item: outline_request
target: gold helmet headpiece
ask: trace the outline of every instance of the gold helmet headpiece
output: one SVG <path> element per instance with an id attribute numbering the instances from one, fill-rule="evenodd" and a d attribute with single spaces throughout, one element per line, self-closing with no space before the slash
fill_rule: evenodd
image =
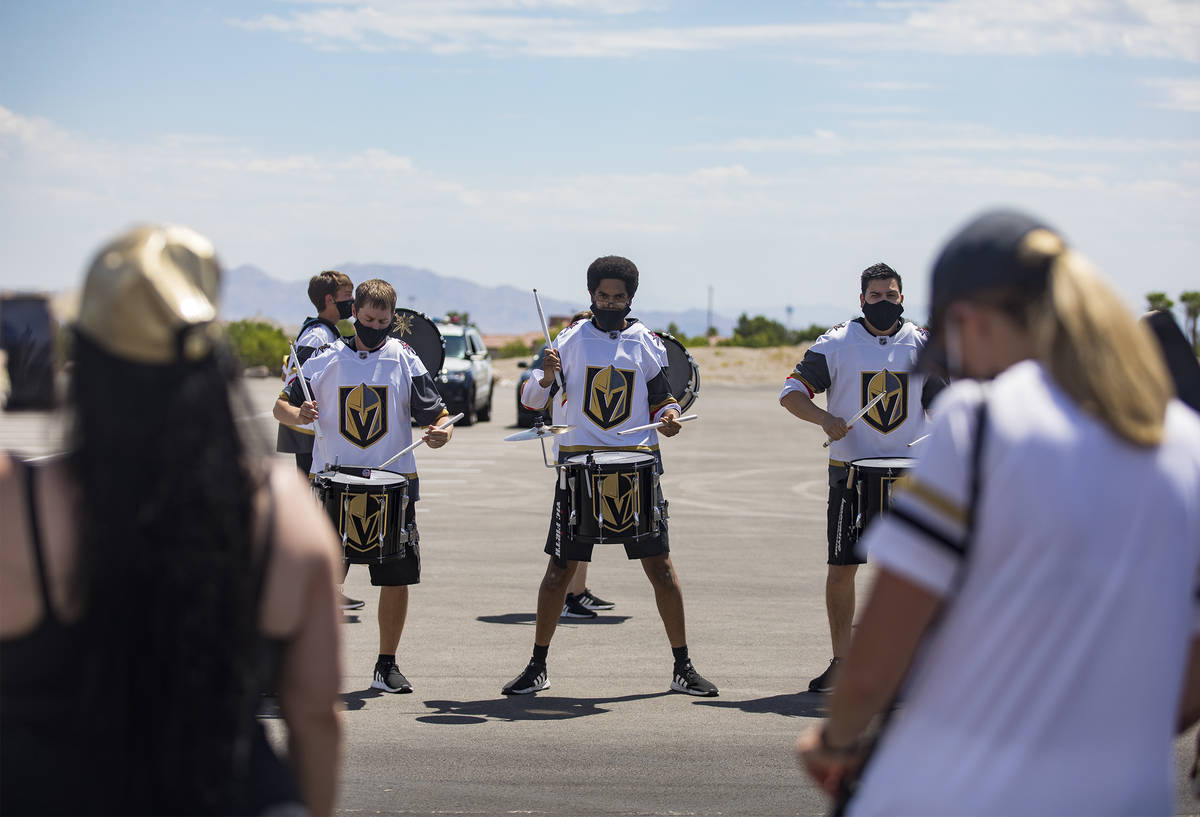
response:
<path id="1" fill-rule="evenodd" d="M 220 270 L 213 246 L 206 238 L 187 228 L 178 226 L 139 226 L 117 237 L 98 252 L 87 274 L 76 325 L 79 332 L 112 355 L 140 364 L 163 364 L 198 361 L 209 355 L 220 334 L 215 322 Z"/>

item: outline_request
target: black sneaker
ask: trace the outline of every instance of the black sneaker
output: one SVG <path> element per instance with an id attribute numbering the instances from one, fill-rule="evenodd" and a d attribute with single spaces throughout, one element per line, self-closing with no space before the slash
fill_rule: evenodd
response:
<path id="1" fill-rule="evenodd" d="M 831 660 L 829 667 L 820 675 L 810 681 L 808 688 L 809 692 L 826 693 L 833 691 L 837 667 L 841 659 L 836 657 Z"/>
<path id="2" fill-rule="evenodd" d="M 685 664 L 675 666 L 670 688 L 675 691 L 696 696 L 709 697 L 716 697 L 719 693 L 717 687 L 698 673 L 689 659 Z"/>
<path id="3" fill-rule="evenodd" d="M 509 695 L 521 695 L 533 693 L 549 688 L 550 684 L 546 665 L 537 663 L 531 660 L 523 672 L 516 678 L 503 687 L 502 694 Z"/>
<path id="4" fill-rule="evenodd" d="M 342 610 L 355 610 L 363 608 L 366 605 L 364 601 L 351 598 L 339 592 L 340 602 L 340 606 Z"/>
<path id="5" fill-rule="evenodd" d="M 586 587 L 583 592 L 576 597 L 584 607 L 590 610 L 610 610 L 614 608 L 616 604 L 604 600 L 596 596 Z"/>
<path id="6" fill-rule="evenodd" d="M 587 608 L 580 600 L 581 596 L 567 593 L 565 601 L 560 617 L 565 618 L 595 618 L 599 615 L 594 611 Z"/>
<path id="7" fill-rule="evenodd" d="M 376 663 L 371 687 L 394 693 L 411 693 L 413 689 L 412 685 L 399 670 L 397 665 L 393 662 L 388 664 Z"/>

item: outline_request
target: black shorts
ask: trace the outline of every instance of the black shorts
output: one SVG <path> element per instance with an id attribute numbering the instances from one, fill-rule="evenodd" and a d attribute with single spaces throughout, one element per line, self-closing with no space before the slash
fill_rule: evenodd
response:
<path id="1" fill-rule="evenodd" d="M 544 551 L 551 556 L 559 567 L 565 568 L 568 561 L 590 562 L 594 543 L 577 542 L 571 535 L 568 524 L 570 509 L 570 492 L 563 484 L 564 480 L 561 476 L 556 485 L 552 505 L 551 520 Z M 666 504 L 663 500 L 661 486 L 656 485 L 657 500 L 664 511 L 663 517 L 660 521 L 658 535 L 624 544 L 627 559 L 636 560 L 669 554 L 669 540 L 666 513 Z"/>
<path id="2" fill-rule="evenodd" d="M 835 465 L 831 463 L 829 467 L 829 488 L 827 512 L 827 540 L 828 546 L 827 565 L 855 565 L 867 563 L 865 559 L 860 558 L 857 550 L 858 530 L 855 524 L 857 513 L 857 491 L 846 487 L 849 470 L 848 466 Z"/>
<path id="3" fill-rule="evenodd" d="M 419 540 L 403 545 L 398 555 L 389 558 L 381 562 L 373 561 L 366 564 L 369 569 L 372 586 L 385 587 L 414 585 L 419 583 L 421 570 L 420 563 Z M 351 565 L 349 561 L 343 561 L 343 582 Z"/>

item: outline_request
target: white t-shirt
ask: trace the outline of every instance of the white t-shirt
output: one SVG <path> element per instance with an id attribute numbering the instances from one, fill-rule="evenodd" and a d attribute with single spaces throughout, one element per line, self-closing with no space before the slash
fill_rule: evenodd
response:
<path id="1" fill-rule="evenodd" d="M 869 457 L 913 457 L 909 443 L 926 433 L 926 419 L 921 400 L 926 378 L 915 371 L 917 358 L 927 340 L 927 331 L 910 322 L 904 322 L 893 336 L 877 336 L 868 331 L 859 318 L 831 328 L 816 340 L 785 382 L 779 399 L 793 391 L 805 391 L 809 397 L 827 390 L 826 411 L 848 421 L 883 390 L 887 394 L 863 418 L 854 423 L 845 437 L 832 443 L 829 450 L 831 459 L 846 462 Z"/>
<path id="2" fill-rule="evenodd" d="M 642 324 L 634 321 L 621 332 L 602 332 L 590 319 L 575 323 L 560 332 L 552 344 L 559 351 L 566 388 L 566 402 L 562 402 L 555 382 L 548 387 L 541 387 L 542 370 L 534 369 L 523 387 L 521 399 L 526 408 L 544 411 L 553 392 L 556 403 L 553 413 L 554 422 L 577 426 L 574 430 L 556 438 L 558 450 L 565 454 L 607 448 L 653 451 L 658 449 L 658 434 L 652 429 L 618 437 L 618 431 L 654 422 L 667 408 L 680 409 L 666 382 L 667 354 L 663 342 Z"/>
<path id="3" fill-rule="evenodd" d="M 862 543 L 874 564 L 946 598 L 945 612 L 918 654 L 902 699 L 849 811 L 854 814 L 1166 814 L 1173 810 L 1170 748 L 1190 640 L 1200 633 L 1200 418 L 1175 400 L 1168 409 L 1165 443 L 1153 450 L 1128 445 L 1082 411 L 1051 381 L 1041 365 L 1028 360 L 1007 370 L 987 389 L 974 382 L 957 383 L 936 401 L 936 418 L 908 486 L 895 493 L 892 513 L 873 523 Z M 986 397 L 988 406 L 975 533 L 962 557 L 971 447 L 979 402 Z M 956 573 L 964 563 L 966 571 L 956 591 Z"/>
<path id="4" fill-rule="evenodd" d="M 318 422 L 321 433 L 314 444 L 313 472 L 321 470 L 326 463 L 376 468 L 412 442 L 412 418 L 425 425 L 441 415 L 444 405 L 429 374 L 415 352 L 407 344 L 390 337 L 381 348 L 372 352 L 360 352 L 341 341 L 329 345 L 303 364 L 302 373 L 308 381 L 319 411 Z M 412 478 L 416 474 L 416 462 L 412 451 L 387 467 Z M 298 405 L 298 383 L 288 387 L 288 396 L 293 404 Z"/>

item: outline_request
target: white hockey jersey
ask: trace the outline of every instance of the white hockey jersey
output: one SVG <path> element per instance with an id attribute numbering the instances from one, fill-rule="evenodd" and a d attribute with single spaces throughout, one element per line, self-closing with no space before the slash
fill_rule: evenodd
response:
<path id="1" fill-rule="evenodd" d="M 336 328 L 323 319 L 310 319 L 305 322 L 295 341 L 296 352 L 301 365 L 319 349 L 340 339 Z M 286 384 L 290 384 L 297 374 L 297 370 L 294 366 L 289 352 L 289 356 L 283 367 L 283 378 Z M 314 430 L 312 423 L 294 426 L 282 424 L 287 429 L 312 438 Z M 313 440 L 309 439 L 305 450 L 311 450 Z"/>
<path id="2" fill-rule="evenodd" d="M 542 370 L 533 370 L 522 391 L 522 404 L 534 410 L 545 411 L 551 398 L 556 402 L 553 413 L 554 422 L 577 426 L 574 430 L 556 438 L 558 450 L 566 454 L 589 450 L 610 449 L 653 451 L 658 449 L 658 435 L 653 429 L 619 437 L 618 431 L 652 422 L 669 408 L 680 409 L 666 382 L 667 354 L 663 342 L 641 323 L 634 320 L 621 332 L 603 332 L 590 320 L 575 323 L 560 332 L 552 345 L 559 351 L 566 387 L 566 398 L 564 403 L 556 383 L 546 388 L 541 386 Z"/>
<path id="3" fill-rule="evenodd" d="M 319 434 L 314 445 L 313 470 L 318 472 L 327 464 L 378 467 L 412 442 L 412 419 L 423 425 L 434 422 L 445 408 L 431 377 L 415 352 L 405 343 L 390 337 L 380 349 L 372 352 L 360 352 L 341 341 L 328 345 L 300 367 L 318 407 Z M 416 476 L 416 460 L 411 452 L 387 467 L 410 477 Z M 294 405 L 299 405 L 303 398 L 298 378 L 287 388 L 286 397 Z"/>
<path id="4" fill-rule="evenodd" d="M 826 411 L 847 421 L 882 391 L 886 394 L 865 416 L 853 424 L 848 434 L 830 445 L 830 459 L 843 462 L 870 457 L 909 457 L 915 454 L 908 444 L 926 433 L 926 416 L 921 401 L 927 378 L 915 371 L 917 358 L 927 339 L 927 331 L 905 321 L 893 336 L 872 335 L 859 318 L 833 327 L 817 339 L 785 382 L 779 398 L 795 390 L 806 391 L 809 396 L 827 391 Z"/>

